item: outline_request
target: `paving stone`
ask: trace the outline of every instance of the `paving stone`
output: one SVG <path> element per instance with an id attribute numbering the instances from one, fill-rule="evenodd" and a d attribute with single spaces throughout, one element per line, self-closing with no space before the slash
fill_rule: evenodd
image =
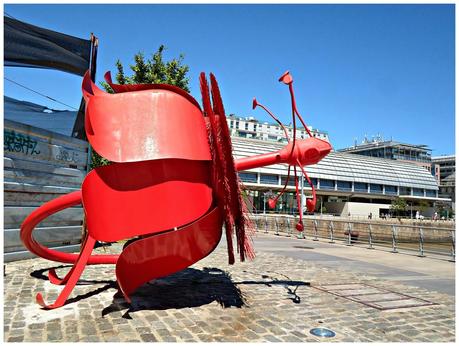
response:
<path id="1" fill-rule="evenodd" d="M 76 286 L 71 297 L 83 297 L 59 309 L 48 311 L 37 308 L 34 297 L 37 292 L 42 292 L 49 302 L 61 289 L 41 279 L 30 277 L 30 273 L 50 268 L 49 261 L 37 259 L 6 263 L 7 276 L 4 281 L 4 341 L 15 342 L 305 342 L 416 342 L 455 342 L 455 306 L 454 297 L 378 277 L 334 270 L 320 265 L 270 253 L 258 253 L 255 260 L 230 266 L 227 262 L 226 250 L 220 246 L 211 255 L 185 270 L 142 287 L 133 295 L 134 306 L 130 309 L 122 298 L 114 298 L 117 289 L 98 283 Z M 302 282 L 331 287 L 339 283 L 342 289 L 350 290 L 349 283 L 361 288 L 367 283 L 379 291 L 366 296 L 376 300 L 393 296 L 380 291 L 385 289 L 432 301 L 439 305 L 382 311 L 306 286 L 287 285 L 289 281 Z M 86 267 L 83 280 L 114 281 L 114 265 L 99 265 Z M 309 334 L 309 329 L 320 326 L 332 329 L 338 334 L 332 339 L 317 338 Z M 107 246 L 107 253 L 119 253 L 121 244 Z M 295 289 L 301 300 L 294 304 L 292 293 Z M 67 267 L 57 271 L 59 275 L 65 274 Z M 103 249 L 96 249 L 95 253 L 103 253 Z M 284 283 L 276 284 L 276 280 Z"/>
<path id="2" fill-rule="evenodd" d="M 149 333 L 144 333 L 146 334 L 140 334 L 141 340 L 144 342 L 154 342 L 158 341 L 154 335 Z"/>
<path id="3" fill-rule="evenodd" d="M 17 337 L 12 337 L 8 338 L 8 342 L 21 342 L 25 339 L 24 338 L 23 336 L 15 336 Z"/>

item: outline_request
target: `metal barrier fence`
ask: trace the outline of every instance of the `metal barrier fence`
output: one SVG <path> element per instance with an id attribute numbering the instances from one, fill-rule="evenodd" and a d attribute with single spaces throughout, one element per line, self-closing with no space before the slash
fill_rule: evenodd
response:
<path id="1" fill-rule="evenodd" d="M 397 224 L 385 222 L 368 222 L 352 220 L 342 220 L 307 217 L 303 219 L 304 227 L 304 233 L 297 232 L 295 226 L 299 218 L 285 215 L 277 216 L 271 215 L 253 214 L 249 216 L 258 232 L 270 233 L 277 235 L 285 234 L 288 238 L 296 235 L 300 238 L 306 238 L 317 242 L 320 238 L 332 243 L 342 243 L 348 246 L 358 245 L 367 247 L 368 249 L 387 248 L 393 253 L 402 252 L 414 253 L 421 257 L 428 255 L 435 255 L 455 262 L 455 229 L 451 228 L 426 226 L 421 224 Z"/>

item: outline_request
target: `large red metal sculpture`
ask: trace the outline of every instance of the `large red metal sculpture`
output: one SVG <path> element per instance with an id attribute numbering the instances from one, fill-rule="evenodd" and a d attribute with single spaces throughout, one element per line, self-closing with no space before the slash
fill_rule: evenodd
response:
<path id="1" fill-rule="evenodd" d="M 104 76 L 116 94 L 105 93 L 92 82 L 88 72 L 84 77 L 82 90 L 86 103 L 85 127 L 89 142 L 97 152 L 115 163 L 92 170 L 84 180 L 81 190 L 62 196 L 43 205 L 30 214 L 21 226 L 21 238 L 26 247 L 36 255 L 54 261 L 74 264 L 64 279 L 59 278 L 53 269 L 48 274 L 51 283 L 65 286 L 56 301 L 51 305 L 46 305 L 41 294 L 37 293 L 37 302 L 48 310 L 64 305 L 86 265 L 101 264 L 116 264 L 116 276 L 119 288 L 126 300 L 130 302 L 129 296 L 142 284 L 184 269 L 211 253 L 220 241 L 224 223 L 230 264 L 234 263 L 233 236 L 236 232 L 237 248 L 241 261 L 254 256 L 247 219 L 237 176 L 237 171 L 279 163 L 284 163 L 293 166 L 298 205 L 299 207 L 297 168 L 301 169 L 312 188 L 313 199 L 307 200 L 307 207 L 311 212 L 315 206 L 315 189 L 302 166 L 316 163 L 330 152 L 331 144 L 316 138 L 296 139 L 296 115 L 311 136 L 296 108 L 291 75 L 287 72 L 279 79 L 288 85 L 291 94 L 294 131 L 292 141 L 284 127 L 289 144 L 278 152 L 233 160 L 230 137 L 220 93 L 214 76 L 210 74 L 210 87 L 203 72 L 200 77 L 203 109 L 191 95 L 179 88 L 164 84 L 120 85 L 113 84 L 109 72 Z M 33 238 L 32 233 L 36 225 L 52 214 L 79 204 L 83 205 L 87 223 L 88 233 L 80 254 L 68 254 L 44 247 Z M 119 255 L 90 255 L 97 241 L 112 242 L 136 237 Z M 253 107 L 261 106 L 282 126 L 278 119 L 254 99 Z M 268 202 L 272 208 L 288 184 L 288 178 L 283 190 L 276 198 Z M 303 231 L 301 212 L 297 230 Z"/>

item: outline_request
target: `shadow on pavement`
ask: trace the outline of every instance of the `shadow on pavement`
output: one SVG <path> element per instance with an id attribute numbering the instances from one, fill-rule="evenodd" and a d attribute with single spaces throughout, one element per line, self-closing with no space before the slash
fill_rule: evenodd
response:
<path id="1" fill-rule="evenodd" d="M 113 312 L 128 309 L 122 317 L 130 319 L 129 313 L 144 310 L 158 310 L 175 309 L 197 307 L 209 304 L 215 301 L 219 303 L 222 308 L 235 307 L 240 308 L 247 305 L 246 300 L 238 285 L 266 285 L 270 287 L 275 285 L 279 285 L 284 287 L 289 295 L 288 299 L 295 303 L 300 303 L 301 299 L 296 293 L 299 286 L 309 286 L 309 282 L 297 281 L 292 281 L 286 276 L 287 280 L 280 280 L 274 277 L 267 275 L 263 275 L 260 281 L 249 281 L 233 282 L 230 275 L 226 272 L 217 268 L 205 268 L 201 270 L 188 268 L 182 271 L 161 279 L 155 280 L 141 287 L 131 296 L 132 302 L 131 304 L 126 303 L 120 295 L 115 295 L 114 299 L 111 305 L 103 309 L 102 316 L 106 315 Z"/>
<path id="2" fill-rule="evenodd" d="M 48 276 L 44 274 L 46 273 L 53 268 L 55 270 L 63 268 L 68 268 L 69 270 L 73 267 L 70 265 L 62 265 L 58 266 L 52 267 L 36 270 L 29 275 L 35 278 L 43 280 L 48 281 Z M 112 285 L 112 287 L 116 287 L 116 282 L 113 280 L 80 280 L 82 279 L 78 280 L 77 286 L 80 285 L 84 285 L 99 284 L 104 283 L 110 285 Z M 65 274 L 61 276 L 64 278 Z"/>
<path id="3" fill-rule="evenodd" d="M 92 291 L 67 299 L 65 305 L 71 304 L 79 301 L 96 295 L 102 292 L 112 288 L 117 288 L 116 282 L 112 280 L 79 280 L 76 286 L 81 285 L 101 284 L 105 283 L 106 285 L 98 288 Z M 52 269 L 68 268 L 70 270 L 72 266 L 65 265 L 61 265 L 61 266 L 46 268 L 38 270 L 33 271 L 30 275 L 35 278 L 43 280 L 48 281 L 48 277 L 44 274 Z M 64 285 L 61 286 L 63 289 Z"/>
<path id="4" fill-rule="evenodd" d="M 260 281 L 248 280 L 237 282 L 233 282 L 230 275 L 226 272 L 217 268 L 204 268 L 200 270 L 192 268 L 188 268 L 182 271 L 160 279 L 154 280 L 140 287 L 131 297 L 131 304 L 127 303 L 119 292 L 114 295 L 112 303 L 102 310 L 102 317 L 114 312 L 128 310 L 123 314 L 123 318 L 131 318 L 129 313 L 144 310 L 161 310 L 197 307 L 209 304 L 215 301 L 223 308 L 235 307 L 240 308 L 247 305 L 246 300 L 238 285 L 265 285 L 269 286 L 280 285 L 286 289 L 291 301 L 298 304 L 301 300 L 296 291 L 299 286 L 310 286 L 307 282 L 287 280 L 282 280 L 263 274 Z M 68 299 L 66 304 L 77 302 L 95 295 L 112 288 L 117 288 L 116 282 L 112 280 L 80 280 L 77 285 L 100 284 L 105 282 L 106 285 L 84 294 Z M 43 280 L 49 280 L 45 274 L 50 268 L 46 268 L 34 271 L 30 275 L 35 278 Z M 52 267 L 56 269 L 71 267 L 66 265 Z M 292 290 L 291 286 L 296 287 Z"/>
<path id="5" fill-rule="evenodd" d="M 102 317 L 112 312 L 128 309 L 123 317 L 130 318 L 128 313 L 143 310 L 158 310 L 175 309 L 196 307 L 209 304 L 215 301 L 225 308 L 232 307 L 241 307 L 246 305 L 245 300 L 242 293 L 232 280 L 228 273 L 216 268 L 205 268 L 201 270 L 188 268 L 182 271 L 163 278 L 152 281 L 139 288 L 131 297 L 131 304 L 126 303 L 123 298 L 116 294 L 111 305 L 103 309 Z"/>

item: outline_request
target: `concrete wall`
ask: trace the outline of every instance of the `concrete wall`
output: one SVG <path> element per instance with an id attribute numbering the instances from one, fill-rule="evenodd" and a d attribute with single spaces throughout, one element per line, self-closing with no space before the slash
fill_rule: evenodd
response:
<path id="1" fill-rule="evenodd" d="M 325 202 L 324 205 L 326 209 L 326 214 L 331 214 L 338 215 L 344 217 L 348 217 L 350 212 L 351 217 L 367 218 L 371 211 L 373 219 L 379 218 L 380 214 L 380 209 L 390 209 L 390 204 L 367 203 L 355 202 Z M 431 218 L 435 211 L 435 208 L 428 208 L 421 213 L 425 218 Z M 417 210 L 413 207 L 413 217 L 414 219 Z"/>
<path id="2" fill-rule="evenodd" d="M 324 204 L 328 214 L 329 213 L 346 217 L 350 214 L 353 217 L 367 218 L 371 211 L 373 218 L 379 218 L 380 213 L 380 209 L 390 209 L 390 204 L 365 203 L 355 202 L 326 202 Z"/>

